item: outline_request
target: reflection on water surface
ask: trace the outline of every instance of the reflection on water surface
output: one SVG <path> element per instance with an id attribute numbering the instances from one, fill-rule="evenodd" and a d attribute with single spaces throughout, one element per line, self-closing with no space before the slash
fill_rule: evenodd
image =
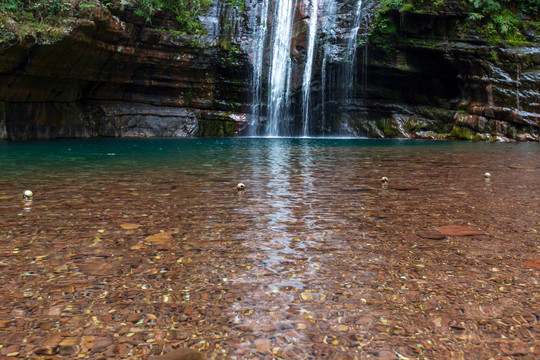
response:
<path id="1" fill-rule="evenodd" d="M 2 305 L 0 339 L 8 348 L 12 334 L 23 334 L 27 341 L 17 341 L 17 353 L 32 355 L 58 331 L 71 336 L 78 347 L 64 348 L 67 357 L 143 358 L 179 347 L 192 347 L 206 352 L 209 358 L 259 359 L 471 358 L 510 356 L 535 357 L 538 352 L 538 270 L 530 265 L 538 256 L 540 148 L 537 144 L 497 144 L 320 139 L 129 139 L 19 143 L 0 143 L 0 227 Z M 459 225 L 482 230 L 485 235 L 447 236 L 440 241 L 418 235 L 445 225 Z M 88 336 L 114 339 L 101 348 L 88 345 Z M 36 194 L 32 202 L 23 202 L 20 197 L 26 187 Z M 238 193 L 234 188 L 239 181 L 246 183 L 246 190 Z M 385 187 L 379 181 L 383 175 L 391 180 Z M 494 175 L 488 181 L 482 176 L 487 171 Z"/>

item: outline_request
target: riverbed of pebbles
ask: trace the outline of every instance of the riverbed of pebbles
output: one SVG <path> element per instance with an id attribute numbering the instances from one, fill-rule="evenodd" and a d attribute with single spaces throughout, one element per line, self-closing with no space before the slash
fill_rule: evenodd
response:
<path id="1" fill-rule="evenodd" d="M 2 359 L 162 359 L 176 349 L 193 349 L 206 359 L 540 359 L 540 169 L 537 162 L 502 158 L 493 163 L 473 156 L 448 158 L 444 154 L 427 157 L 409 153 L 405 156 L 381 156 L 352 162 L 321 160 L 308 166 L 300 158 L 277 170 L 244 169 L 239 179 L 238 169 L 226 167 L 210 171 L 148 172 L 129 177 L 119 173 L 97 178 L 81 175 L 38 176 L 28 183 L 35 195 L 32 201 L 21 200 L 22 189 L 16 181 L 3 181 L 0 191 L 0 353 Z M 238 193 L 235 187 L 240 179 L 246 183 L 246 190 Z M 494 175 L 489 180 L 482 176 L 488 169 Z M 389 182 L 381 185 L 380 176 L 388 176 Z M 177 359 L 199 356 L 186 353 Z"/>

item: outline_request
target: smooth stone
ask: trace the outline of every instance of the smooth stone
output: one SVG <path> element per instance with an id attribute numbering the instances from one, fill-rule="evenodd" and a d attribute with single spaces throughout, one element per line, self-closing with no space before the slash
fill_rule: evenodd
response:
<path id="1" fill-rule="evenodd" d="M 192 349 L 177 349 L 166 354 L 158 356 L 150 356 L 147 360 L 205 360 L 205 356 L 202 353 Z"/>
<path id="2" fill-rule="evenodd" d="M 484 232 L 471 227 L 455 225 L 447 225 L 449 226 L 444 226 L 436 228 L 437 231 L 445 235 L 452 236 L 465 236 L 482 235 L 486 234 Z"/>
<path id="3" fill-rule="evenodd" d="M 59 349 L 47 347 L 39 347 L 34 350 L 34 354 L 43 356 L 52 355 L 56 354 L 57 353 Z"/>
<path id="4" fill-rule="evenodd" d="M 92 345 L 91 351 L 93 352 L 100 353 L 105 351 L 113 342 L 111 338 L 105 337 L 102 337 L 95 339 Z"/>
<path id="5" fill-rule="evenodd" d="M 118 276 L 122 274 L 122 265 L 115 263 L 108 263 L 99 261 L 91 262 L 81 263 L 77 264 L 77 266 L 81 272 L 87 275 L 94 276 Z"/>
<path id="6" fill-rule="evenodd" d="M 533 268 L 537 270 L 540 270 L 540 258 L 536 258 L 538 259 L 534 259 L 526 260 L 525 262 L 525 266 Z"/>
<path id="7" fill-rule="evenodd" d="M 420 189 L 416 187 L 402 186 L 393 186 L 389 189 L 400 191 L 416 191 Z"/>
<path id="8" fill-rule="evenodd" d="M 391 360 L 398 359 L 398 358 L 393 352 L 385 350 L 381 350 L 375 354 L 375 356 L 377 359 L 386 360 Z"/>
<path id="9" fill-rule="evenodd" d="M 421 230 L 417 232 L 416 235 L 422 238 L 429 239 L 437 240 L 441 240 L 445 238 L 447 236 L 442 233 L 436 230 Z"/>

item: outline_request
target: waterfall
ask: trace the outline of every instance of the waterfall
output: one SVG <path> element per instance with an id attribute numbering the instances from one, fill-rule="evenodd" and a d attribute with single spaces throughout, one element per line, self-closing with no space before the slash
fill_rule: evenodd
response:
<path id="1" fill-rule="evenodd" d="M 344 61 L 341 67 L 341 71 L 338 76 L 339 82 L 345 84 L 337 99 L 347 113 L 351 114 L 358 113 L 358 107 L 355 101 L 355 90 L 359 88 L 362 96 L 366 93 L 367 83 L 367 44 L 363 39 L 359 41 L 359 33 L 362 26 L 362 22 L 366 19 L 367 12 L 366 10 L 372 2 L 371 0 L 357 0 L 354 10 L 354 14 L 350 25 L 350 29 L 347 41 Z M 344 116 L 340 122 L 338 127 L 334 128 L 340 133 L 349 135 L 354 132 L 349 123 L 349 116 Z M 363 57 L 360 84 L 358 80 L 357 61 L 358 57 L 357 50 L 363 44 Z M 363 100 L 361 100 L 360 104 L 362 108 Z"/>
<path id="2" fill-rule="evenodd" d="M 269 84 L 270 92 L 268 100 L 268 118 L 266 128 L 266 136 L 279 136 L 284 134 L 280 132 L 280 123 L 287 120 L 288 109 L 287 105 L 288 101 L 287 97 L 291 73 L 290 47 L 293 24 L 293 10 L 296 5 L 294 0 L 277 0 L 275 5 L 274 18 L 274 27 L 272 35 L 272 55 L 269 80 Z"/>
<path id="3" fill-rule="evenodd" d="M 355 70 L 356 66 L 356 54 L 358 46 L 358 32 L 360 28 L 362 17 L 362 0 L 358 0 L 354 17 L 354 19 L 350 37 L 349 38 L 347 49 L 347 56 L 348 56 L 345 68 L 344 80 L 347 81 L 345 97 L 345 102 L 350 103 L 352 99 L 354 86 L 356 82 L 356 74 Z"/>
<path id="4" fill-rule="evenodd" d="M 362 25 L 372 0 L 355 0 L 351 2 L 340 0 L 311 0 L 310 5 L 306 0 L 301 4 L 296 0 L 251 0 L 253 11 L 250 20 L 254 42 L 251 48 L 253 67 L 251 83 L 252 97 L 250 129 L 251 135 L 280 136 L 296 135 L 307 136 L 318 134 L 335 134 L 347 132 L 347 124 L 343 124 L 343 112 L 351 110 L 353 105 L 354 91 L 357 87 L 356 62 Z M 367 51 L 364 51 L 361 90 L 365 94 L 365 68 Z M 316 93 L 312 90 L 314 79 L 321 79 Z M 305 34 L 305 51 L 297 39 Z M 305 54 L 304 64 L 296 62 L 301 58 L 296 54 Z M 303 17 L 295 21 L 295 13 Z M 317 93 L 317 102 L 313 97 Z M 314 64 L 321 64 L 320 69 Z M 316 106 L 319 101 L 320 107 Z"/>
<path id="5" fill-rule="evenodd" d="M 318 18 L 318 0 L 312 0 L 312 7 L 309 25 L 308 37 L 308 50 L 307 54 L 302 88 L 303 92 L 303 126 L 302 135 L 305 137 L 309 135 L 309 119 L 310 115 L 309 111 L 310 107 L 310 96 L 312 73 L 314 58 Z"/>
<path id="6" fill-rule="evenodd" d="M 324 54 L 321 71 L 321 97 L 322 101 L 321 102 L 322 107 L 321 116 L 321 129 L 323 134 L 325 133 L 326 125 L 326 100 L 325 102 L 326 96 L 326 74 L 327 58 L 326 51 Z"/>
<path id="7" fill-rule="evenodd" d="M 260 17 L 255 17 L 257 24 L 255 28 L 255 33 L 254 37 L 255 43 L 252 80 L 252 103 L 251 107 L 252 113 L 252 118 L 250 122 L 250 135 L 257 135 L 258 125 L 260 121 L 262 98 L 262 89 L 264 58 L 264 50 L 268 27 L 267 23 L 269 3 L 269 0 L 263 0 L 262 3 L 260 13 Z"/>
<path id="8" fill-rule="evenodd" d="M 327 96 L 326 92 L 327 86 L 327 66 L 332 53 L 336 50 L 336 46 L 331 44 L 328 40 L 336 41 L 335 36 L 331 35 L 336 33 L 337 23 L 336 19 L 337 15 L 337 5 L 336 0 L 325 0 L 323 10 L 323 15 L 321 23 L 321 30 L 322 36 L 325 36 L 325 43 L 323 46 L 323 56 L 321 70 L 321 122 L 320 126 L 322 135 L 326 134 L 327 128 L 326 110 Z"/>

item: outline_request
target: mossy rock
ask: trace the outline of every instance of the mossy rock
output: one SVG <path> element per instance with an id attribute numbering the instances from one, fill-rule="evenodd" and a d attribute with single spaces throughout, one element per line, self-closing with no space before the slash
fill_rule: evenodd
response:
<path id="1" fill-rule="evenodd" d="M 390 138 L 394 138 L 402 136 L 401 132 L 399 130 L 395 128 L 392 120 L 390 119 L 377 119 L 376 124 L 377 128 L 383 132 L 384 136 Z"/>
<path id="2" fill-rule="evenodd" d="M 454 126 L 449 136 L 460 140 L 476 140 L 476 135 L 480 135 L 470 129 L 465 127 L 462 127 Z"/>
<path id="3" fill-rule="evenodd" d="M 196 136 L 205 137 L 231 137 L 235 135 L 235 121 L 208 120 L 204 120 L 199 122 L 199 134 Z"/>

